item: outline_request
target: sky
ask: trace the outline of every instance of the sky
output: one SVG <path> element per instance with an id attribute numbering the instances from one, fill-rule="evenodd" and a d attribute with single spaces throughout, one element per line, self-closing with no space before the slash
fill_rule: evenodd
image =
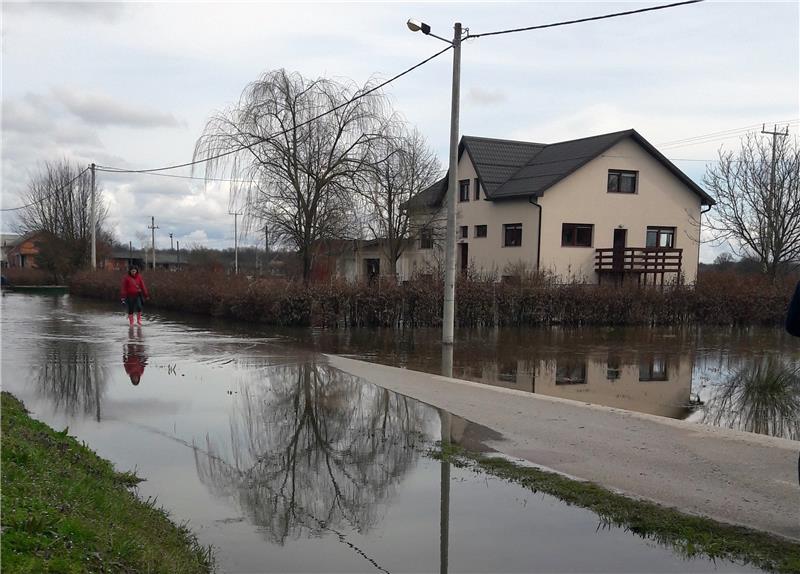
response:
<path id="1" fill-rule="evenodd" d="M 91 163 L 139 170 L 190 161 L 196 140 L 210 116 L 235 102 L 247 84 L 270 70 L 282 68 L 307 76 L 351 79 L 358 83 L 388 78 L 440 50 L 442 42 L 408 30 L 404 22 L 412 17 L 430 24 L 434 33 L 451 38 L 453 22 L 460 21 L 472 34 L 535 25 L 669 3 L 655 2 L 294 2 L 2 3 L 2 208 L 21 205 L 20 195 L 43 162 L 66 158 L 83 166 Z M 551 142 L 634 128 L 698 183 L 721 146 L 734 150 L 745 128 L 783 122 L 796 137 L 800 118 L 800 12 L 797 2 L 706 2 L 661 11 L 563 27 L 467 40 L 462 47 L 461 134 Z M 149 239 L 150 217 L 156 217 L 156 247 L 170 248 L 169 232 L 183 246 L 232 247 L 234 232 L 227 183 L 142 175 L 100 173 L 97 181 L 109 210 L 109 225 L 119 241 L 139 246 Z M 385 88 L 395 109 L 422 132 L 445 165 L 449 134 L 451 56 L 449 52 Z M 726 248 L 708 242 L 701 247 L 701 259 L 707 261 Z M 264 245 L 259 233 L 240 233 L 240 245 Z M 667 146 L 668 142 L 730 130 L 722 136 Z M 13 212 L 3 214 L 2 232 L 14 230 Z M 192 176 L 188 168 L 168 173 Z"/>

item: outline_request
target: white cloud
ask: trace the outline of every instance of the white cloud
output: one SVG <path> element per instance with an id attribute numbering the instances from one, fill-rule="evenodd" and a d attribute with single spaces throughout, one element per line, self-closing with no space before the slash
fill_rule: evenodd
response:
<path id="1" fill-rule="evenodd" d="M 82 119 L 87 124 L 99 126 L 121 126 L 139 128 L 166 127 L 174 127 L 184 125 L 175 118 L 172 114 L 126 104 L 106 95 L 86 92 L 64 87 L 58 87 L 52 90 L 57 99 L 68 111 Z"/>

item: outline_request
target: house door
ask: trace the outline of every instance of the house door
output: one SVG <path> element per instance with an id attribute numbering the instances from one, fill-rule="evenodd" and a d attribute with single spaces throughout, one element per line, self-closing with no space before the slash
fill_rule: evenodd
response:
<path id="1" fill-rule="evenodd" d="M 626 244 L 627 233 L 627 229 L 618 229 L 614 229 L 613 244 L 613 270 L 617 272 L 622 272 L 624 269 L 624 256 Z"/>
<path id="2" fill-rule="evenodd" d="M 462 273 L 466 273 L 468 269 L 469 262 L 468 255 L 468 243 L 459 243 L 460 253 L 460 268 Z"/>

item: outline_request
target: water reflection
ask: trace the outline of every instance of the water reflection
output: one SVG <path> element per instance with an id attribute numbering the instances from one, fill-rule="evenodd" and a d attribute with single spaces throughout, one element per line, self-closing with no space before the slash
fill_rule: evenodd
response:
<path id="1" fill-rule="evenodd" d="M 131 383 L 135 386 L 139 384 L 147 363 L 147 356 L 143 339 L 141 326 L 130 326 L 128 333 L 128 341 L 123 348 L 123 364 L 126 372 L 130 379 Z"/>
<path id="2" fill-rule="evenodd" d="M 708 402 L 703 414 L 703 421 L 712 424 L 762 434 L 800 440 L 800 367 L 795 363 L 772 356 L 768 356 L 744 365 L 734 370 L 723 383 L 718 385 L 715 393 Z"/>
<path id="3" fill-rule="evenodd" d="M 406 398 L 362 383 L 322 364 L 311 362 L 268 369 L 265 382 L 241 386 L 231 420 L 229 441 L 220 441 L 208 438 L 205 447 L 195 449 L 195 460 L 199 479 L 217 494 L 234 498 L 271 542 L 283 545 L 287 539 L 298 539 L 305 531 L 310 537 L 346 526 L 362 534 L 371 529 L 379 519 L 381 504 L 391 497 L 395 486 L 415 463 L 419 453 L 415 448 L 427 423 L 422 405 Z"/>
<path id="4" fill-rule="evenodd" d="M 99 356 L 97 347 L 90 341 L 84 339 L 71 337 L 57 321 L 52 321 L 48 326 L 49 337 L 43 339 L 37 349 L 39 357 L 33 364 L 31 376 L 38 396 L 50 404 L 54 412 L 62 413 L 70 417 L 83 416 L 93 416 L 98 422 L 101 418 L 101 402 L 107 386 L 107 368 Z"/>

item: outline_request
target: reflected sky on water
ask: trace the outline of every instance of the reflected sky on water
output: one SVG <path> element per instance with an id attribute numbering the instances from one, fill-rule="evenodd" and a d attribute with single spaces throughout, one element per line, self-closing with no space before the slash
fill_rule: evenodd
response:
<path id="1" fill-rule="evenodd" d="M 12 294 L 2 297 L 2 387 L 18 396 L 35 415 L 60 431 L 64 428 L 122 469 L 134 469 L 147 480 L 138 487 L 141 497 L 156 497 L 180 521 L 188 521 L 203 543 L 214 545 L 223 572 L 522 572 L 537 571 L 626 572 L 747 571 L 740 565 L 698 558 L 687 560 L 662 546 L 600 522 L 593 513 L 491 477 L 441 463 L 425 454 L 441 438 L 474 448 L 493 432 L 332 369 L 313 349 L 340 350 L 359 355 L 353 332 L 324 342 L 329 333 L 314 333 L 304 342 L 299 334 L 197 320 L 177 321 L 173 316 L 151 315 L 143 328 L 129 328 L 121 311 L 110 305 L 59 297 Z M 626 396 L 626 376 L 637 378 L 629 386 L 644 385 L 660 410 L 681 402 L 685 383 L 670 384 L 672 373 L 689 373 L 689 394 L 699 352 L 679 353 L 681 343 L 669 347 L 665 367 L 657 361 L 666 348 L 656 339 L 613 363 L 593 364 L 611 345 L 583 340 L 577 347 L 586 351 L 567 362 L 553 348 L 570 337 L 561 333 L 541 353 L 517 358 L 515 375 L 505 352 L 492 364 L 488 349 L 506 346 L 472 334 L 466 347 L 455 347 L 453 374 L 487 380 L 493 376 L 504 385 L 530 385 L 531 391 L 556 393 L 591 388 L 603 374 Z M 430 334 L 412 341 L 394 338 L 402 353 L 418 348 L 421 367 L 441 369 L 443 355 Z M 398 351 L 386 351 L 390 335 L 371 333 L 374 360 Z"/>

